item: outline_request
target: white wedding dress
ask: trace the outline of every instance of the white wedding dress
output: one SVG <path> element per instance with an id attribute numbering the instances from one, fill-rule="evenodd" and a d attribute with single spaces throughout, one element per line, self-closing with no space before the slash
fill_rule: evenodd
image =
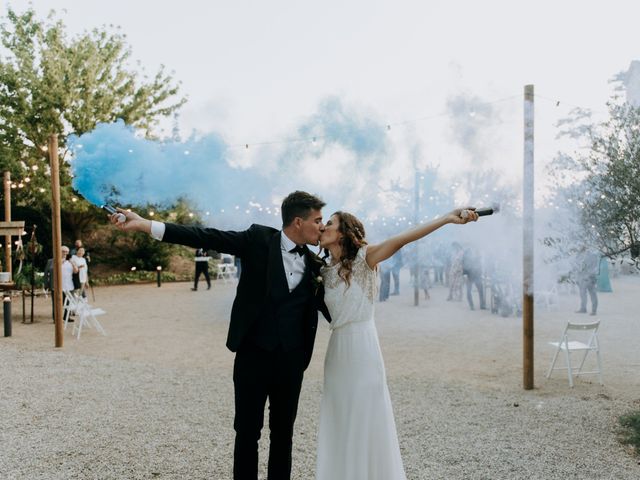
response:
<path id="1" fill-rule="evenodd" d="M 320 409 L 316 476 L 316 480 L 406 480 L 404 472 L 383 361 L 374 320 L 374 301 L 377 289 L 376 272 L 369 267 L 365 260 L 366 246 L 360 249 L 354 262 L 349 287 L 338 275 L 338 265 L 323 268 L 321 272 L 325 288 L 324 299 L 332 319 L 330 338 L 324 364 L 324 385 Z"/>

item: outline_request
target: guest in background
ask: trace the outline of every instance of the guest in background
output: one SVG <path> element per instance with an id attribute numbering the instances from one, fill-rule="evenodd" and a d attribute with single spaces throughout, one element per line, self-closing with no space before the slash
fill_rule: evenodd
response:
<path id="1" fill-rule="evenodd" d="M 76 275 L 77 283 L 74 280 L 74 285 L 75 289 L 80 291 L 82 297 L 86 297 L 86 292 L 88 285 L 88 268 L 87 261 L 85 257 L 85 251 L 84 247 L 79 247 L 77 250 L 75 255 L 71 256 L 71 263 L 75 266 L 74 275 Z"/>
<path id="2" fill-rule="evenodd" d="M 454 300 L 459 302 L 462 298 L 463 270 L 463 247 L 458 243 L 454 241 L 451 245 L 449 279 L 449 294 L 447 300 L 449 301 Z"/>
<path id="3" fill-rule="evenodd" d="M 419 282 L 419 287 L 423 290 L 424 294 L 424 299 L 426 300 L 430 299 L 429 289 L 431 281 L 430 276 L 430 267 L 427 265 L 420 265 Z"/>
<path id="4" fill-rule="evenodd" d="M 195 274 L 194 287 L 190 290 L 197 291 L 198 287 L 199 278 L 202 273 L 206 279 L 207 285 L 207 290 L 211 289 L 211 284 L 209 272 L 209 261 L 211 258 L 208 253 L 206 249 L 202 248 L 198 248 L 195 253 Z"/>
<path id="5" fill-rule="evenodd" d="M 66 245 L 61 247 L 62 259 L 63 259 L 61 268 L 62 276 L 62 280 L 63 306 L 65 302 L 66 296 L 70 294 L 75 290 L 73 280 L 73 274 L 78 273 L 78 269 L 71 261 L 71 257 L 69 249 Z M 74 322 L 70 314 L 68 322 Z M 63 313 L 63 319 L 66 315 L 66 309 Z"/>
<path id="6" fill-rule="evenodd" d="M 390 260 L 386 260 L 378 264 L 379 272 L 380 276 L 379 301 L 382 302 L 386 301 L 388 299 L 390 290 L 391 274 L 391 264 Z"/>
<path id="7" fill-rule="evenodd" d="M 463 275 L 467 275 L 466 289 L 467 295 L 467 299 L 470 309 L 474 311 L 474 305 L 472 293 L 472 287 L 475 286 L 478 291 L 480 304 L 480 309 L 486 309 L 484 288 L 483 283 L 483 275 L 481 258 L 478 252 L 473 248 L 469 247 L 464 252 L 462 261 Z"/>
<path id="8" fill-rule="evenodd" d="M 600 260 L 599 273 L 597 277 L 597 290 L 600 292 L 612 292 L 612 288 L 609 276 L 609 262 L 608 258 L 603 256 Z"/>
<path id="9" fill-rule="evenodd" d="M 596 288 L 597 278 L 599 273 L 600 259 L 600 253 L 592 249 L 585 247 L 581 247 L 577 256 L 574 270 L 577 283 L 579 288 L 581 301 L 579 310 L 575 313 L 587 313 L 587 294 L 588 292 L 591 300 L 591 315 L 597 315 L 598 300 Z"/>
<path id="10" fill-rule="evenodd" d="M 398 250 L 391 258 L 391 274 L 393 279 L 394 287 L 393 292 L 389 295 L 399 295 L 399 287 L 400 279 L 399 277 L 400 271 L 403 265 L 403 259 L 402 250 Z"/>

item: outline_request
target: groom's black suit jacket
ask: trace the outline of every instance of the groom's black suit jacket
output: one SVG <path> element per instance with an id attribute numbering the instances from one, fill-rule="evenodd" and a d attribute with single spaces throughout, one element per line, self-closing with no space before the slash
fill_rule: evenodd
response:
<path id="1" fill-rule="evenodd" d="M 223 231 L 215 229 L 179 225 L 166 223 L 163 241 L 199 248 L 204 248 L 234 255 L 240 258 L 242 263 L 242 271 L 232 309 L 226 346 L 233 352 L 237 351 L 250 334 L 260 317 L 266 314 L 269 299 L 274 297 L 272 289 L 288 289 L 281 253 L 281 238 L 280 231 L 271 227 L 254 224 L 244 231 Z M 309 303 L 305 306 L 303 318 L 303 346 L 305 357 L 305 369 L 311 358 L 317 327 L 317 310 L 321 311 L 326 319 L 330 321 L 330 317 L 323 300 L 324 290 L 321 283 L 316 280 L 319 276 L 322 262 L 314 253 L 306 251 L 306 271 L 301 282 L 312 282 L 313 294 Z"/>

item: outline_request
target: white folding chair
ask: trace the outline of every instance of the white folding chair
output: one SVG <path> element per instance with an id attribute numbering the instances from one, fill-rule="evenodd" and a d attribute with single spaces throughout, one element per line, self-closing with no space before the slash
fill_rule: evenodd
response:
<path id="1" fill-rule="evenodd" d="M 547 309 L 551 309 L 551 307 L 558 304 L 558 288 L 557 283 L 548 289 L 536 291 L 534 295 L 535 300 L 537 305 L 543 306 Z"/>
<path id="2" fill-rule="evenodd" d="M 64 329 L 66 329 L 69 318 L 71 314 L 77 314 L 78 307 L 81 297 L 72 291 L 64 291 L 64 299 L 63 306 L 64 318 L 63 316 L 64 324 Z"/>
<path id="3" fill-rule="evenodd" d="M 72 335 L 75 335 L 77 330 L 77 339 L 80 339 L 82 328 L 85 326 L 90 328 L 94 328 L 103 335 L 106 336 L 106 332 L 96 317 L 107 313 L 103 309 L 91 307 L 85 299 L 81 298 L 77 308 L 78 321 L 74 325 Z"/>
<path id="4" fill-rule="evenodd" d="M 553 370 L 567 370 L 570 388 L 574 386 L 573 377 L 578 375 L 597 374 L 599 379 L 599 383 L 603 385 L 602 376 L 601 358 L 597 333 L 600 321 L 590 323 L 576 323 L 568 322 L 566 326 L 559 342 L 548 342 L 556 348 L 556 350 L 551 365 L 547 373 L 546 378 L 550 378 Z M 582 371 L 587 356 L 590 351 L 596 352 L 597 369 L 590 371 Z M 582 358 L 579 366 L 577 370 L 571 365 L 571 352 L 583 352 Z M 561 351 L 564 352 L 566 367 L 555 367 L 558 356 Z M 580 337 L 580 340 L 571 340 L 570 338 Z"/>
<path id="5" fill-rule="evenodd" d="M 237 275 L 237 267 L 232 264 L 220 264 L 219 267 L 220 276 L 224 283 L 230 282 L 234 281 Z"/>

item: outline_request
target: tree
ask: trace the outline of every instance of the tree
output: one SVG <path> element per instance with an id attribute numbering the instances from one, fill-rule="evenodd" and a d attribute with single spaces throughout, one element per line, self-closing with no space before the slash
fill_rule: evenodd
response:
<path id="1" fill-rule="evenodd" d="M 574 232 L 574 238 L 579 238 L 582 243 L 590 243 L 598 247 L 603 254 L 612 257 L 631 250 L 632 257 L 637 257 L 640 237 L 640 204 L 637 200 L 640 196 L 640 109 L 626 103 L 619 103 L 615 99 L 609 103 L 609 118 L 605 123 L 579 129 L 588 140 L 589 147 L 586 152 L 573 155 L 561 154 L 553 162 L 552 171 L 558 186 L 556 194 L 557 199 L 570 206 L 569 213 L 574 214 L 580 219 L 580 232 Z M 568 129 L 574 133 L 577 129 Z"/>
<path id="2" fill-rule="evenodd" d="M 31 8 L 20 14 L 8 7 L 6 21 L 0 25 L 0 39 L 5 50 L 0 52 L 0 170 L 9 170 L 16 179 L 14 193 L 15 203 L 47 207 L 50 198 L 47 141 L 51 134 L 58 134 L 63 209 L 67 225 L 78 236 L 86 222 L 96 214 L 86 202 L 77 197 L 72 189 L 66 149 L 67 139 L 70 134 L 80 135 L 93 129 L 101 122 L 112 122 L 119 119 L 151 136 L 159 120 L 174 113 L 187 101 L 178 97 L 179 86 L 161 68 L 150 81 L 129 67 L 131 51 L 127 45 L 125 35 L 116 30 L 95 29 L 72 38 L 68 37 L 64 24 L 51 12 L 46 20 L 39 20 Z"/>

